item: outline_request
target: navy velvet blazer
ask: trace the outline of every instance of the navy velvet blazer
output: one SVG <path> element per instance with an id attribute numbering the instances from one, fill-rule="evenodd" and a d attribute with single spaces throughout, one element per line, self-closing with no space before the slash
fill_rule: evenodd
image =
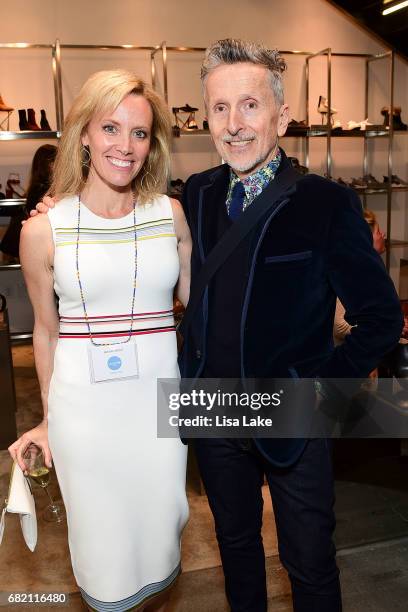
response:
<path id="1" fill-rule="evenodd" d="M 249 260 L 243 263 L 246 285 L 240 325 L 240 346 L 241 378 L 305 377 L 350 378 L 365 377 L 376 367 L 383 356 L 398 342 L 403 324 L 399 299 L 381 258 L 373 248 L 371 231 L 363 217 L 360 200 L 353 190 L 311 173 L 299 181 L 281 207 L 274 207 L 253 230 L 250 236 Z M 224 206 L 229 183 L 229 167 L 225 164 L 189 177 L 183 195 L 183 205 L 192 235 L 192 290 L 198 273 L 213 245 L 210 239 L 215 207 Z M 184 343 L 180 358 L 181 377 L 194 379 L 200 376 L 206 360 L 206 323 L 208 311 L 208 288 L 188 330 L 183 329 Z M 304 447 L 304 440 L 256 440 L 261 452 L 277 465 L 287 465 L 296 460 Z M 333 347 L 333 322 L 337 295 L 345 307 L 347 319 L 355 327 L 342 345 Z M 283 150 L 279 172 L 290 163 Z"/>

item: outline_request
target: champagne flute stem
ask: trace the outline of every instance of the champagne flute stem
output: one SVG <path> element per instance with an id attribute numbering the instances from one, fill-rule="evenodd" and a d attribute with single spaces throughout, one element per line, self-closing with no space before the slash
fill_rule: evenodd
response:
<path id="1" fill-rule="evenodd" d="M 48 485 L 44 487 L 43 487 L 47 494 L 49 498 L 51 506 L 54 506 L 54 501 L 48 489 Z"/>

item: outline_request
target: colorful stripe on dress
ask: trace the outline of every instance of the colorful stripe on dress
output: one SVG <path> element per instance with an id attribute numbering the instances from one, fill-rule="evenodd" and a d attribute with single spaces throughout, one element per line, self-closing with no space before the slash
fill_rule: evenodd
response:
<path id="1" fill-rule="evenodd" d="M 121 228 L 111 228 L 107 229 L 101 228 L 90 228 L 88 227 L 80 228 L 80 233 L 79 244 L 120 244 L 134 242 L 134 224 Z M 136 224 L 137 240 L 147 240 L 159 238 L 175 237 L 173 222 L 172 218 L 165 218 L 143 223 Z M 55 227 L 55 241 L 56 247 L 75 245 L 77 240 L 77 227 Z"/>
<path id="2" fill-rule="evenodd" d="M 171 574 L 164 580 L 147 585 L 133 595 L 119 601 L 113 602 L 106 602 L 98 600 L 88 594 L 79 586 L 81 594 L 86 603 L 94 610 L 98 612 L 125 612 L 143 603 L 147 603 L 147 601 L 169 587 L 177 578 L 181 571 L 180 563 Z"/>
<path id="3" fill-rule="evenodd" d="M 93 338 L 110 338 L 128 336 L 131 326 L 132 318 L 131 314 L 118 314 L 114 315 L 107 315 L 89 316 L 88 320 Z M 174 332 L 175 328 L 173 310 L 137 313 L 133 314 L 133 328 L 132 335 L 139 335 L 169 332 Z M 59 338 L 89 338 L 89 333 L 85 317 L 73 317 L 60 315 L 60 323 Z"/>

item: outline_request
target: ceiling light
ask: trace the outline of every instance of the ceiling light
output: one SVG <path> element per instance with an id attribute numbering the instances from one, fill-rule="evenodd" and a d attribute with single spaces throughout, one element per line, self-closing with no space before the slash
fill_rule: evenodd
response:
<path id="1" fill-rule="evenodd" d="M 403 0 L 392 4 L 391 6 L 387 8 L 382 11 L 382 15 L 387 15 L 394 12 L 404 8 L 408 6 L 408 0 Z M 384 2 L 384 4 L 389 4 L 389 2 Z"/>

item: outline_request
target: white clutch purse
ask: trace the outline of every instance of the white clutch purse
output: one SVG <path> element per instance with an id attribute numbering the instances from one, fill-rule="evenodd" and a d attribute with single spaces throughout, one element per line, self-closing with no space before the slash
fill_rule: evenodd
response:
<path id="1" fill-rule="evenodd" d="M 20 514 L 20 520 L 23 536 L 29 549 L 33 552 L 37 542 L 37 523 L 34 498 L 28 481 L 25 477 L 19 465 L 14 462 L 11 473 L 8 497 L 5 501 L 5 505 L 2 511 L 0 523 L 0 545 L 2 541 L 5 528 L 5 516 L 6 512 Z"/>

